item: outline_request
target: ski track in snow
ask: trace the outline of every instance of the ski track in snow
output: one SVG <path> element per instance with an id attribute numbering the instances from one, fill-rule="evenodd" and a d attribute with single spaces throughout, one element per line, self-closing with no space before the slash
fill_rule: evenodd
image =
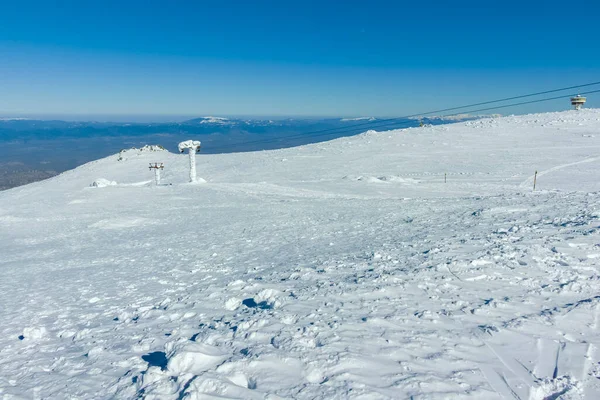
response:
<path id="1" fill-rule="evenodd" d="M 555 171 L 573 166 L 579 165 L 583 163 L 587 163 L 599 160 L 600 157 L 591 157 L 580 161 L 568 163 L 556 166 L 547 170 L 539 172 L 536 176 L 541 177 Z M 522 188 L 529 187 L 533 184 L 534 176 L 527 178 L 520 186 Z"/>
<path id="2" fill-rule="evenodd" d="M 128 151 L 88 164 L 45 181 L 0 193 L 0 334 L 0 397 L 4 399 L 195 399 L 218 398 L 255 399 L 589 399 L 600 398 L 600 182 L 595 158 L 589 158 L 589 149 L 600 145 L 600 110 L 583 111 L 478 120 L 453 125 L 374 133 L 285 150 L 213 156 L 197 155 L 198 172 L 208 183 L 187 185 L 187 157 L 164 152 Z M 157 187 L 148 182 L 147 162 L 165 162 L 164 185 Z M 529 175 L 537 168 L 539 191 L 531 192 Z M 112 186 L 89 188 L 100 177 L 118 183 Z"/>

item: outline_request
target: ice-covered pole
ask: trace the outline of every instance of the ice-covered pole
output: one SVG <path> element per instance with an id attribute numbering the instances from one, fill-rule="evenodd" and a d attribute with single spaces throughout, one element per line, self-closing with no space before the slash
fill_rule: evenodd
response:
<path id="1" fill-rule="evenodd" d="M 190 170 L 189 174 L 190 182 L 196 182 L 196 170 L 195 155 L 199 150 L 201 145 L 200 141 L 187 140 L 183 142 L 179 143 L 178 148 L 182 154 L 187 148 L 189 154 Z"/>
<path id="2" fill-rule="evenodd" d="M 154 163 L 154 165 L 151 163 L 150 162 L 149 168 L 150 170 L 154 169 L 155 179 L 155 184 L 156 186 L 160 185 L 161 174 L 161 170 L 164 168 L 164 164 L 162 163 Z"/>
<path id="3" fill-rule="evenodd" d="M 160 183 L 160 174 L 161 176 L 160 170 L 161 169 L 157 168 L 155 170 L 155 184 L 158 186 Z"/>
<path id="4" fill-rule="evenodd" d="M 195 158 L 196 150 L 189 148 L 189 158 L 190 170 L 189 172 L 190 182 L 195 182 L 196 180 L 196 167 Z"/>

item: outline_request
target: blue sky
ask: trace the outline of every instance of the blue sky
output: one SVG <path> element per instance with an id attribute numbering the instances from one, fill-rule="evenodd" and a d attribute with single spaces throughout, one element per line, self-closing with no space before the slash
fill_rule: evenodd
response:
<path id="1" fill-rule="evenodd" d="M 0 1 L 0 115 L 255 115 L 396 116 L 600 80 L 600 57 L 597 26 L 600 15 L 600 2 L 587 0 L 569 3 L 562 1 L 353 1 L 105 1 Z M 509 111 L 513 112 L 564 109 L 566 102 L 552 102 Z M 592 94 L 588 104 L 600 106 Z"/>

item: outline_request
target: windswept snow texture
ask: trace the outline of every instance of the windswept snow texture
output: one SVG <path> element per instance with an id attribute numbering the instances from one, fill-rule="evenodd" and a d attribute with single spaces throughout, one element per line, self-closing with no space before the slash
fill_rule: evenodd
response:
<path id="1" fill-rule="evenodd" d="M 188 185 L 188 155 L 133 150 L 90 163 L 51 179 L 0 193 L 0 398 L 5 399 L 196 399 L 219 398 L 252 399 L 600 399 L 600 109 L 557 113 L 487 119 L 449 125 L 382 132 L 283 150 L 197 157 L 198 176 L 207 181 L 201 185 Z M 163 185 L 152 185 L 149 162 L 165 162 Z M 100 178 L 116 184 L 89 186 Z M 537 169 L 537 191 L 531 190 Z"/>

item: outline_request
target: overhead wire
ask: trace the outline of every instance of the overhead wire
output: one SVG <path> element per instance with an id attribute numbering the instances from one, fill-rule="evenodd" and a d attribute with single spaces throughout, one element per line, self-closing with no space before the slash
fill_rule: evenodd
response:
<path id="1" fill-rule="evenodd" d="M 235 146 L 270 143 L 291 139 L 319 137 L 329 135 L 348 136 L 348 134 L 359 133 L 369 128 L 388 129 L 395 126 L 396 129 L 414 124 L 417 121 L 405 121 L 408 119 L 451 111 L 462 110 L 461 112 L 452 114 L 442 115 L 438 117 L 447 117 L 457 115 L 464 113 L 472 113 L 492 110 L 565 98 L 574 96 L 578 94 L 588 94 L 600 92 L 600 90 L 588 91 L 571 94 L 566 94 L 554 97 L 534 100 L 490 107 L 473 110 L 465 110 L 465 109 L 484 105 L 498 103 L 530 97 L 538 96 L 572 89 L 599 85 L 600 81 L 578 85 L 509 97 L 500 99 L 481 102 L 460 106 L 430 111 L 399 117 L 378 120 L 362 123 L 295 134 L 279 137 L 260 139 L 250 141 L 234 143 Z M 210 148 L 217 151 L 225 146 Z"/>
<path id="2" fill-rule="evenodd" d="M 568 97 L 572 97 L 578 95 L 597 93 L 599 93 L 600 89 L 598 90 L 588 91 L 552 97 L 550 98 L 538 99 L 529 101 L 514 103 L 510 104 L 478 109 L 474 110 L 468 110 L 469 113 L 480 112 L 512 107 L 529 104 L 567 98 Z M 451 114 L 439 116 L 442 117 L 448 117 L 458 115 L 461 113 L 457 113 L 455 114 Z M 385 125 L 378 127 L 386 129 L 394 125 Z"/>

